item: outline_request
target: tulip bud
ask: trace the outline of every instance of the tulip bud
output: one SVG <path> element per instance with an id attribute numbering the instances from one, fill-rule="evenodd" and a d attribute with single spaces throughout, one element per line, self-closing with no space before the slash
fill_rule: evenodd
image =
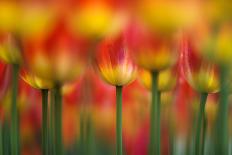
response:
<path id="1" fill-rule="evenodd" d="M 0 59 L 1 59 L 7 63 L 12 64 L 20 64 L 22 60 L 21 55 L 20 46 L 18 40 L 15 39 L 11 34 L 7 33 L 0 36 Z"/>
<path id="2" fill-rule="evenodd" d="M 214 93 L 219 91 L 219 80 L 218 69 L 216 65 L 203 59 L 199 52 L 196 52 L 196 48 L 193 44 L 189 38 L 186 38 L 182 40 L 181 47 L 181 53 L 182 71 L 185 77 L 188 82 L 193 88 L 199 92 L 204 93 Z"/>
<path id="3" fill-rule="evenodd" d="M 130 58 L 128 49 L 122 36 L 119 37 L 111 39 L 108 38 L 102 41 L 98 47 L 97 50 L 95 58 L 95 62 L 96 68 L 99 73 L 104 80 L 108 83 L 112 85 L 118 86 L 122 86 L 127 84 L 131 82 L 135 79 L 137 71 L 137 68 Z"/>
<path id="4" fill-rule="evenodd" d="M 53 87 L 53 83 L 51 81 L 43 79 L 29 72 L 25 69 L 21 69 L 20 75 L 23 80 L 32 87 L 38 89 L 49 89 Z"/>
<path id="5" fill-rule="evenodd" d="M 137 64 L 142 67 L 148 70 L 154 71 L 158 71 L 166 69 L 173 65 L 176 62 L 178 53 L 176 48 L 175 47 L 174 39 L 169 37 L 157 35 L 151 33 L 140 23 L 130 23 L 132 24 L 128 26 L 128 30 L 126 31 L 127 41 L 129 45 L 131 52 L 131 54 Z"/>

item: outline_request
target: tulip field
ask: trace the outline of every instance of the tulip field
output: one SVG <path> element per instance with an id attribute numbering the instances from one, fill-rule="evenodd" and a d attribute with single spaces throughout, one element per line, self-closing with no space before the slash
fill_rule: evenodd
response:
<path id="1" fill-rule="evenodd" d="M 232 155 L 232 0 L 227 0 L 74 0 L 0 0 L 0 155 Z"/>

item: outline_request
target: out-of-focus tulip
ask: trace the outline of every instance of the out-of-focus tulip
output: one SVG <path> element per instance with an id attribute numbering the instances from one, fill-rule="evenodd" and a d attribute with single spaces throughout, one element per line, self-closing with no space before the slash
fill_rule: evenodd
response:
<path id="1" fill-rule="evenodd" d="M 204 93 L 214 93 L 219 91 L 219 80 L 218 69 L 216 65 L 207 61 L 203 59 L 201 55 L 196 51 L 197 49 L 188 37 L 187 39 L 187 37 L 182 40 L 181 47 L 181 61 L 183 65 L 182 66 L 182 71 L 184 74 L 186 79 L 191 86 L 199 92 Z"/>
<path id="2" fill-rule="evenodd" d="M 154 30 L 163 33 L 167 34 L 168 33 L 172 33 L 187 26 L 192 25 L 198 18 L 200 14 L 200 5 L 197 3 L 193 1 L 183 0 L 169 0 L 157 1 L 149 0 L 145 0 L 143 1 L 139 1 L 138 4 L 138 10 L 135 12 L 139 14 L 139 15 L 142 20 Z"/>
<path id="3" fill-rule="evenodd" d="M 135 79 L 137 71 L 137 67 L 136 66 L 131 59 L 131 58 L 129 54 L 129 50 L 127 46 L 123 37 L 124 36 L 119 36 L 119 37 L 111 39 L 108 38 L 101 42 L 99 46 L 98 47 L 95 58 L 95 62 L 96 68 L 99 73 L 104 80 L 108 83 L 115 86 L 122 86 L 127 84 L 131 82 Z"/>
<path id="4" fill-rule="evenodd" d="M 42 78 L 61 83 L 70 80 L 72 80 L 80 75 L 84 71 L 85 65 L 87 61 L 86 42 L 83 38 L 78 38 L 73 36 L 67 29 L 63 22 L 59 22 L 56 27 L 47 37 L 39 38 L 31 38 L 27 40 L 24 40 L 23 47 L 24 45 L 23 55 L 27 68 L 29 68 L 32 73 Z"/>
<path id="5" fill-rule="evenodd" d="M 158 90 L 161 92 L 172 90 L 175 87 L 177 78 L 176 71 L 177 70 L 171 69 L 167 69 L 160 72 L 158 78 Z M 142 83 L 147 89 L 151 90 L 152 75 L 151 74 L 148 70 L 141 69 L 139 72 L 139 78 Z"/>
<path id="6" fill-rule="evenodd" d="M 95 1 L 89 0 L 81 0 L 76 3 L 74 7 L 73 6 L 74 11 L 70 12 L 70 17 L 69 21 L 71 29 L 75 32 L 80 33 L 85 36 L 93 38 L 100 38 L 109 35 L 111 36 L 118 33 L 123 26 L 125 25 L 127 16 L 125 12 L 119 3 L 121 3 L 113 0 L 93 0 Z"/>
<path id="7" fill-rule="evenodd" d="M 7 63 L 12 64 L 20 64 L 22 60 L 21 55 L 20 47 L 19 42 L 16 38 L 14 38 L 12 34 L 8 33 L 5 33 L 0 36 L 0 59 L 1 59 Z"/>
<path id="8" fill-rule="evenodd" d="M 49 89 L 53 87 L 53 83 L 51 81 L 43 79 L 31 73 L 25 69 L 21 69 L 21 71 L 20 75 L 23 80 L 27 83 L 34 88 L 39 89 Z"/>
<path id="9" fill-rule="evenodd" d="M 178 53 L 175 47 L 175 45 L 173 39 L 165 36 L 155 35 L 149 32 L 147 28 L 140 23 L 136 22 L 138 23 L 132 23 L 128 26 L 128 30 L 126 30 L 127 41 L 130 49 L 131 50 L 131 54 L 137 64 L 142 67 L 148 70 L 155 71 L 159 71 L 167 68 L 171 66 L 176 62 Z"/>

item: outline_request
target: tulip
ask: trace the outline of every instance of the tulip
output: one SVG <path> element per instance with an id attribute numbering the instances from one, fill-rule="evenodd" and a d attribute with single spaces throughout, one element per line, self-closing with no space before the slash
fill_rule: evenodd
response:
<path id="1" fill-rule="evenodd" d="M 22 79 L 27 83 L 34 88 L 41 90 L 42 100 L 42 121 L 43 119 L 42 134 L 43 154 L 46 155 L 48 155 L 48 149 L 49 151 L 48 144 L 48 90 L 52 88 L 53 86 L 52 82 L 50 82 L 46 80 L 40 78 L 30 73 L 25 69 L 21 69 L 21 74 L 20 74 Z"/>
<path id="2" fill-rule="evenodd" d="M 160 34 L 152 33 L 147 29 L 145 25 L 136 21 L 130 24 L 126 30 L 127 41 L 131 50 L 131 54 L 135 62 L 141 67 L 150 71 L 152 75 L 152 100 L 150 118 L 150 124 L 151 122 L 150 131 L 150 144 L 149 151 L 151 155 L 155 154 L 160 155 L 160 104 L 159 102 L 160 94 L 158 91 L 158 76 L 159 72 L 168 68 L 175 64 L 177 58 L 178 53 L 175 46 L 175 37 L 164 35 L 161 36 Z"/>
<path id="3" fill-rule="evenodd" d="M 15 38 L 10 34 L 6 34 L 1 37 L 0 54 L 0 59 L 1 59 L 7 63 L 11 64 L 13 69 L 12 78 L 12 94 L 11 119 L 12 119 L 11 124 L 11 149 L 13 150 L 13 154 L 17 154 L 19 150 L 18 143 L 19 132 L 18 131 L 18 120 L 17 101 L 18 81 L 18 76 L 19 66 L 22 60 L 21 61 L 20 45 L 19 40 Z"/>
<path id="4" fill-rule="evenodd" d="M 55 142 L 56 154 L 63 154 L 62 139 L 61 120 L 62 108 L 62 104 L 61 87 L 63 83 L 69 81 L 73 80 L 81 75 L 86 65 L 87 60 L 86 43 L 85 39 L 78 37 L 73 37 L 71 33 L 68 30 L 66 25 L 62 19 L 57 21 L 56 25 L 52 31 L 47 35 L 43 37 L 31 37 L 24 40 L 23 43 L 24 50 L 23 51 L 23 59 L 24 57 L 26 67 L 31 71 L 31 73 L 44 79 L 51 81 L 55 84 L 55 89 L 54 93 L 56 106 L 54 106 L 55 118 L 55 132 L 56 138 Z"/>
<path id="5" fill-rule="evenodd" d="M 128 49 L 123 36 L 118 36 L 120 37 L 114 38 L 106 39 L 101 42 L 97 49 L 95 60 L 96 69 L 104 81 L 116 87 L 116 102 L 117 108 L 116 117 L 116 129 L 117 127 L 116 134 L 116 139 L 117 143 L 116 148 L 116 154 L 118 155 L 122 155 L 123 153 L 122 142 L 122 89 L 124 85 L 128 84 L 134 80 L 136 76 L 137 70 L 137 68 L 130 58 Z"/>
<path id="6" fill-rule="evenodd" d="M 215 93 L 219 91 L 219 80 L 218 69 L 215 64 L 213 64 L 203 59 L 199 52 L 196 52 L 197 48 L 194 45 L 191 39 L 192 38 L 187 37 L 182 40 L 181 47 L 181 51 L 182 71 L 184 75 L 184 76 L 188 82 L 195 90 L 201 94 L 200 104 L 200 108 L 199 110 L 197 123 L 195 145 L 195 153 L 196 155 L 201 154 L 203 154 L 204 150 L 204 147 L 201 152 L 200 150 L 200 146 L 204 146 L 205 141 L 203 136 L 201 143 L 200 140 L 200 135 L 202 127 L 202 124 L 205 124 L 207 120 L 205 112 L 205 106 L 207 99 L 208 94 L 211 93 Z M 205 129 L 202 130 L 205 131 Z"/>
<path id="7" fill-rule="evenodd" d="M 217 121 L 217 129 L 216 135 L 218 140 L 216 146 L 217 153 L 220 154 L 226 153 L 228 146 L 228 142 L 227 138 L 228 130 L 227 122 L 226 122 L 228 115 L 228 98 L 229 92 L 227 84 L 229 79 L 228 80 L 231 64 L 231 60 L 229 59 L 232 55 L 232 47 L 230 43 L 232 40 L 231 33 L 232 35 L 232 30 L 230 24 L 220 24 L 220 26 L 210 26 L 203 22 L 201 23 L 195 27 L 195 31 L 196 33 L 191 35 L 197 40 L 194 44 L 200 52 L 206 58 L 210 61 L 219 65 L 220 80 L 219 84 L 221 93 L 220 94 L 220 99 L 219 101 L 220 103 Z M 223 136 L 220 134 L 223 133 Z"/>
<path id="8" fill-rule="evenodd" d="M 126 13 L 121 6 L 120 3 L 113 0 L 112 1 L 104 0 L 99 0 L 89 1 L 91 0 L 84 1 L 83 0 L 76 2 L 73 7 L 72 11 L 68 13 L 69 21 L 68 21 L 71 29 L 75 33 L 81 34 L 89 38 L 98 39 L 107 36 L 112 36 L 118 34 L 121 28 L 125 25 L 127 16 Z"/>

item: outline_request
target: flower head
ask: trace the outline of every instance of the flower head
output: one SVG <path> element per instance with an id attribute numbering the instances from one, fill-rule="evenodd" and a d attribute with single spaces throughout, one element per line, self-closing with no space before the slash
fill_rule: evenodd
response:
<path id="1" fill-rule="evenodd" d="M 25 68 L 21 69 L 20 74 L 21 78 L 28 84 L 32 87 L 38 89 L 49 89 L 53 87 L 53 83 L 51 81 L 43 79 L 31 73 L 25 69 L 23 69 Z"/>
<path id="2" fill-rule="evenodd" d="M 214 93 L 219 91 L 219 78 L 218 69 L 216 65 L 204 59 L 203 60 L 202 54 L 201 56 L 199 52 L 196 52 L 196 48 L 193 44 L 189 38 L 186 38 L 182 40 L 181 47 L 181 55 L 182 71 L 184 75 L 184 76 L 190 85 L 196 90 L 200 92 L 207 93 Z"/>
<path id="3" fill-rule="evenodd" d="M 131 51 L 131 54 L 137 64 L 142 67 L 148 70 L 157 71 L 163 70 L 168 68 L 172 66 L 176 62 L 178 53 L 176 47 L 175 49 L 174 39 L 169 37 L 163 36 L 157 34 L 157 35 L 150 33 L 146 27 L 140 23 L 132 23 L 132 24 L 128 26 L 128 30 L 126 32 L 127 40 L 129 47 Z"/>
<path id="4" fill-rule="evenodd" d="M 2 33 L 0 37 L 0 59 L 1 59 L 7 63 L 12 64 L 20 64 L 22 60 L 21 56 L 20 41 L 15 38 L 12 34 L 8 33 Z"/>
<path id="5" fill-rule="evenodd" d="M 128 49 L 122 36 L 118 36 L 120 37 L 112 38 L 108 38 L 102 41 L 98 46 L 95 58 L 95 62 L 96 68 L 99 73 L 103 79 L 107 82 L 112 85 L 118 86 L 122 86 L 127 84 L 131 82 L 135 79 L 137 71 L 137 67 L 135 65 L 132 61 L 130 57 Z"/>

